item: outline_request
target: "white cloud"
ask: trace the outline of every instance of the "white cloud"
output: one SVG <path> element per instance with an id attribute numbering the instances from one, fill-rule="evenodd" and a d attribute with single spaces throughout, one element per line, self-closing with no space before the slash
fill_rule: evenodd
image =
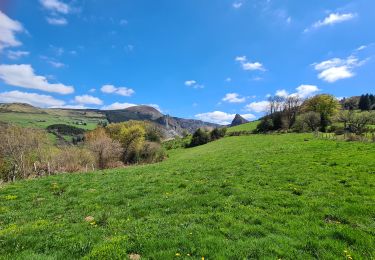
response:
<path id="1" fill-rule="evenodd" d="M 186 80 L 184 84 L 187 85 L 185 86 L 196 88 L 194 89 L 204 88 L 204 85 L 200 84 L 198 84 L 198 82 L 194 80 L 187 80 L 187 82 Z"/>
<path id="2" fill-rule="evenodd" d="M 24 31 L 22 24 L 17 21 L 13 20 L 1 11 L 0 12 L 0 36 L 1 34 L 0 41 L 0 53 L 4 48 L 11 47 L 16 47 L 22 45 L 20 41 L 16 39 L 15 34 Z"/>
<path id="3" fill-rule="evenodd" d="M 6 84 L 19 87 L 31 89 L 35 89 L 44 91 L 49 92 L 53 92 L 61 94 L 69 94 L 74 92 L 74 86 L 67 86 L 63 84 L 59 83 L 49 83 L 46 77 L 42 76 L 35 75 L 32 66 L 28 64 L 21 64 L 19 65 L 0 65 L 0 77 Z"/>
<path id="4" fill-rule="evenodd" d="M 123 109 L 134 106 L 138 106 L 136 104 L 126 103 L 122 103 L 116 102 L 110 105 L 104 106 L 100 109 L 105 110 L 116 110 Z"/>
<path id="5" fill-rule="evenodd" d="M 96 97 L 89 95 L 83 95 L 79 96 L 75 96 L 74 101 L 79 104 L 87 104 L 98 105 L 102 105 L 103 103 L 104 102 L 100 99 Z"/>
<path id="6" fill-rule="evenodd" d="M 242 103 L 246 101 L 246 98 L 244 97 L 240 97 L 240 95 L 236 93 L 227 93 L 223 99 L 221 100 L 223 101 L 231 103 Z"/>
<path id="7" fill-rule="evenodd" d="M 286 90 L 277 90 L 275 94 L 277 96 L 286 98 L 286 96 L 287 98 L 289 94 L 288 93 Z"/>
<path id="8" fill-rule="evenodd" d="M 311 28 L 307 28 L 303 31 L 305 32 L 309 32 L 312 27 L 314 29 L 317 29 L 324 26 L 327 26 L 336 24 L 351 20 L 357 16 L 357 14 L 353 13 L 339 14 L 341 13 L 332 13 L 323 20 L 320 20 L 314 23 L 311 27 Z"/>
<path id="9" fill-rule="evenodd" d="M 264 71 L 266 70 L 263 65 L 262 63 L 258 62 L 250 62 L 248 61 L 246 56 L 237 56 L 235 59 L 235 61 L 239 62 L 244 70 L 256 71 L 254 70 Z"/>
<path id="10" fill-rule="evenodd" d="M 238 1 L 236 2 L 235 2 L 231 5 L 236 9 L 240 9 L 238 8 L 242 7 L 243 3 Z"/>
<path id="11" fill-rule="evenodd" d="M 50 60 L 46 62 L 50 63 L 49 64 L 56 68 L 60 68 L 65 67 L 65 64 L 60 62 Z"/>
<path id="12" fill-rule="evenodd" d="M 71 9 L 68 4 L 58 0 L 40 0 L 41 5 L 46 9 L 53 12 L 56 12 L 64 14 L 68 14 L 71 10 Z"/>
<path id="13" fill-rule="evenodd" d="M 360 61 L 356 56 L 351 55 L 345 59 L 335 58 L 318 63 L 313 64 L 316 71 L 319 71 L 318 78 L 330 83 L 332 83 L 342 79 L 350 78 L 355 76 L 354 68 L 362 66 L 367 60 Z"/>
<path id="14" fill-rule="evenodd" d="M 357 15 L 352 13 L 342 14 L 336 13 L 332 13 L 322 21 L 319 21 L 313 24 L 314 29 L 315 28 L 318 28 L 324 26 L 331 25 L 339 23 L 353 19 L 353 18 Z"/>
<path id="15" fill-rule="evenodd" d="M 27 51 L 13 51 L 9 50 L 8 52 L 7 50 L 7 55 L 9 59 L 16 60 L 23 57 L 28 56 L 30 53 Z"/>
<path id="16" fill-rule="evenodd" d="M 34 106 L 45 107 L 59 106 L 63 106 L 65 103 L 64 101 L 56 99 L 51 96 L 47 95 L 42 95 L 34 93 L 30 93 L 18 91 L 11 91 L 7 92 L 4 92 L 0 93 L 0 102 L 9 103 L 15 102 L 20 103 L 25 103 L 30 104 Z"/>
<path id="17" fill-rule="evenodd" d="M 62 106 L 52 106 L 49 108 L 57 108 L 72 109 L 87 109 L 89 108 L 83 105 L 64 105 Z"/>
<path id="18" fill-rule="evenodd" d="M 228 77 L 224 80 L 227 82 L 231 82 L 233 80 L 229 77 Z"/>
<path id="19" fill-rule="evenodd" d="M 275 96 L 277 96 L 285 98 L 290 97 L 297 96 L 303 99 L 311 96 L 315 94 L 321 90 L 316 86 L 314 85 L 310 85 L 302 84 L 296 88 L 296 92 L 290 94 L 285 90 L 277 90 L 275 94 Z"/>
<path id="20" fill-rule="evenodd" d="M 195 115 L 196 118 L 203 121 L 214 123 L 222 125 L 228 125 L 231 123 L 235 116 L 235 114 L 230 114 L 225 112 L 219 111 L 213 111 L 215 112 L 211 112 L 203 113 Z M 249 120 L 251 120 L 255 118 L 255 116 L 251 114 L 244 114 L 243 117 Z"/>
<path id="21" fill-rule="evenodd" d="M 197 82 L 194 80 L 187 80 L 186 82 L 185 80 L 185 85 L 188 86 L 192 86 L 196 84 Z"/>
<path id="22" fill-rule="evenodd" d="M 88 91 L 91 93 L 97 92 L 96 91 L 96 89 L 94 88 L 92 88 Z"/>
<path id="23" fill-rule="evenodd" d="M 67 19 L 66 19 L 62 17 L 46 17 L 47 22 L 52 25 L 64 25 L 68 24 L 68 23 Z"/>
<path id="24" fill-rule="evenodd" d="M 267 112 L 269 108 L 269 102 L 267 101 L 260 101 L 258 102 L 252 102 L 249 104 L 245 106 L 245 109 L 252 112 L 260 113 Z"/>
<path id="25" fill-rule="evenodd" d="M 135 92 L 133 89 L 125 87 L 116 87 L 113 85 L 106 84 L 108 85 L 104 85 L 101 87 L 101 91 L 104 93 L 111 94 L 116 94 L 124 96 L 132 96 Z"/>
<path id="26" fill-rule="evenodd" d="M 296 95 L 301 98 L 306 98 L 313 95 L 320 90 L 317 86 L 313 85 L 305 85 L 303 84 L 296 88 L 297 92 L 296 93 L 292 93 L 291 96 L 296 96 Z"/>

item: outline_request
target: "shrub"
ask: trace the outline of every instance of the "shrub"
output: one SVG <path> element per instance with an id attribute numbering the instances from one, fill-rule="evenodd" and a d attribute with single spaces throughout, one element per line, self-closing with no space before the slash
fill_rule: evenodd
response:
<path id="1" fill-rule="evenodd" d="M 193 147 L 205 144 L 209 142 L 210 141 L 210 137 L 209 133 L 199 128 L 199 129 L 196 130 L 193 135 L 189 146 L 192 147 Z"/>
<path id="2" fill-rule="evenodd" d="M 110 168 L 110 164 L 111 165 L 120 160 L 123 153 L 123 149 L 120 143 L 116 140 L 112 140 L 107 134 L 104 128 L 100 127 L 86 134 L 86 144 L 89 150 L 91 150 L 96 156 L 96 165 L 101 169 Z"/>
<path id="3" fill-rule="evenodd" d="M 217 140 L 225 136 L 226 132 L 227 132 L 227 128 L 225 127 L 223 128 L 216 128 L 210 132 L 210 140 L 212 141 Z"/>
<path id="4" fill-rule="evenodd" d="M 29 177 L 33 172 L 33 164 L 41 158 L 44 148 L 50 144 L 49 139 L 45 131 L 35 129 L 18 127 L 19 126 L 2 126 L 0 129 L 0 156 L 2 159 L 2 175 L 7 181 Z"/>
<path id="5" fill-rule="evenodd" d="M 272 119 L 268 118 L 269 117 L 264 117 L 257 126 L 256 128 L 256 132 L 259 133 L 265 133 L 273 130 L 274 128 L 273 122 Z"/>
<path id="6" fill-rule="evenodd" d="M 139 155 L 140 159 L 140 162 L 145 163 L 150 163 L 159 162 L 165 159 L 166 155 L 165 151 L 164 150 L 160 144 L 155 142 L 145 142 L 145 143 L 142 148 Z"/>
<path id="7" fill-rule="evenodd" d="M 50 173 L 71 172 L 86 171 L 90 169 L 91 170 L 95 164 L 96 160 L 94 154 L 85 148 L 72 146 L 65 146 L 60 149 L 56 152 L 52 158 L 50 165 L 50 169 L 46 169 L 52 172 Z"/>

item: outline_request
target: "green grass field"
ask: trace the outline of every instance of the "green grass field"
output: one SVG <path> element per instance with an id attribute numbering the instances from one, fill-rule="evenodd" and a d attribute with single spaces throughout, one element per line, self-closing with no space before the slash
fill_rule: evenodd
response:
<path id="1" fill-rule="evenodd" d="M 202 259 L 278 259 L 350 259 L 375 259 L 375 145 L 370 143 L 342 142 L 315 139 L 309 134 L 285 134 L 281 135 L 256 135 L 224 138 L 206 145 L 193 148 L 171 150 L 168 160 L 157 164 L 78 174 L 65 174 L 3 185 L 0 189 L 0 259 L 74 259 L 84 257 L 95 259 L 124 259 L 130 253 L 140 254 L 143 259 Z"/>
<path id="2" fill-rule="evenodd" d="M 79 117 L 73 117 L 65 116 L 67 117 L 62 117 L 58 115 L 44 114 L 33 114 L 25 113 L 9 112 L 5 113 L 1 112 L 0 115 L 0 121 L 11 123 L 24 127 L 40 128 L 44 129 L 53 124 L 65 124 L 70 125 L 89 130 L 95 129 L 99 121 L 100 120 L 94 119 L 90 119 Z M 73 123 L 76 121 L 81 121 L 86 122 L 87 125 L 77 125 Z"/>
<path id="3" fill-rule="evenodd" d="M 251 131 L 255 130 L 257 125 L 258 125 L 259 121 L 254 121 L 244 124 L 232 127 L 229 127 L 227 131 L 228 133 L 232 132 L 243 131 Z"/>

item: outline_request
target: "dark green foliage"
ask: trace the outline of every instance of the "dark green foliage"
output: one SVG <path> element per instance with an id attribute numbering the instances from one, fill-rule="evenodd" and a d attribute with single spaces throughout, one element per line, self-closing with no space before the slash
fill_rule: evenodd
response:
<path id="1" fill-rule="evenodd" d="M 57 133 L 63 135 L 83 135 L 85 132 L 85 130 L 74 126 L 63 124 L 54 124 L 47 127 L 47 131 L 50 132 Z"/>
<path id="2" fill-rule="evenodd" d="M 193 135 L 190 143 L 190 147 L 193 147 L 201 145 L 206 144 L 210 141 L 210 134 L 206 131 L 205 131 L 200 128 L 198 129 L 197 129 Z"/>
<path id="3" fill-rule="evenodd" d="M 367 95 L 361 95 L 359 102 L 359 105 L 358 106 L 361 111 L 367 111 L 371 109 L 371 104 L 372 106 L 371 101 L 369 95 L 370 94 L 365 94 Z"/>
<path id="4" fill-rule="evenodd" d="M 258 133 L 266 133 L 270 131 L 273 131 L 274 127 L 272 119 L 266 116 L 267 117 L 262 118 L 258 125 L 257 126 L 255 131 Z"/>
<path id="5" fill-rule="evenodd" d="M 227 132 L 227 128 L 225 127 L 223 128 L 215 128 L 215 129 L 211 131 L 210 136 L 211 141 L 217 140 L 225 136 L 226 132 Z"/>

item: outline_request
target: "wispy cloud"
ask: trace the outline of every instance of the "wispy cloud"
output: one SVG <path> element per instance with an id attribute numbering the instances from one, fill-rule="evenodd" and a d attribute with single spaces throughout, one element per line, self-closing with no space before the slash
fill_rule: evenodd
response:
<path id="1" fill-rule="evenodd" d="M 47 10 L 49 12 L 49 16 L 45 18 L 47 22 L 52 25 L 63 26 L 68 24 L 68 23 L 67 19 L 62 15 L 66 15 L 72 12 L 72 9 L 70 5 L 59 0 L 39 0 L 39 1 L 43 8 Z"/>
<path id="2" fill-rule="evenodd" d="M 240 97 L 240 95 L 236 93 L 227 93 L 223 99 L 222 97 L 222 101 L 232 103 L 242 103 L 246 101 L 246 97 Z"/>
<path id="3" fill-rule="evenodd" d="M 304 32 L 308 32 L 312 29 L 317 29 L 321 27 L 332 25 L 340 23 L 351 20 L 357 16 L 357 14 L 353 13 L 346 13 L 342 14 L 338 13 L 332 13 L 330 14 L 322 20 L 320 20 L 316 22 L 311 26 L 310 27 L 305 29 Z"/>
<path id="4" fill-rule="evenodd" d="M 9 50 L 8 52 L 7 50 L 7 56 L 9 59 L 16 60 L 29 55 L 31 53 L 27 51 L 13 51 Z"/>
<path id="5" fill-rule="evenodd" d="M 204 88 L 204 85 L 200 84 L 195 80 L 188 80 L 184 82 L 185 86 L 191 87 L 197 89 Z"/>
<path id="6" fill-rule="evenodd" d="M 238 9 L 242 7 L 243 3 L 242 1 L 237 1 L 233 3 L 232 6 L 233 8 Z"/>
<path id="7" fill-rule="evenodd" d="M 64 25 L 68 24 L 68 23 L 67 19 L 66 19 L 62 17 L 57 18 L 55 17 L 46 17 L 47 22 L 52 25 Z"/>
<path id="8" fill-rule="evenodd" d="M 4 81 L 7 85 L 13 86 L 31 89 L 35 89 L 48 92 L 52 92 L 62 94 L 69 94 L 74 92 L 74 87 L 65 85 L 60 83 L 49 83 L 46 77 L 42 76 L 36 75 L 31 65 L 27 64 L 22 64 L 18 65 L 0 65 L 0 79 Z"/>

